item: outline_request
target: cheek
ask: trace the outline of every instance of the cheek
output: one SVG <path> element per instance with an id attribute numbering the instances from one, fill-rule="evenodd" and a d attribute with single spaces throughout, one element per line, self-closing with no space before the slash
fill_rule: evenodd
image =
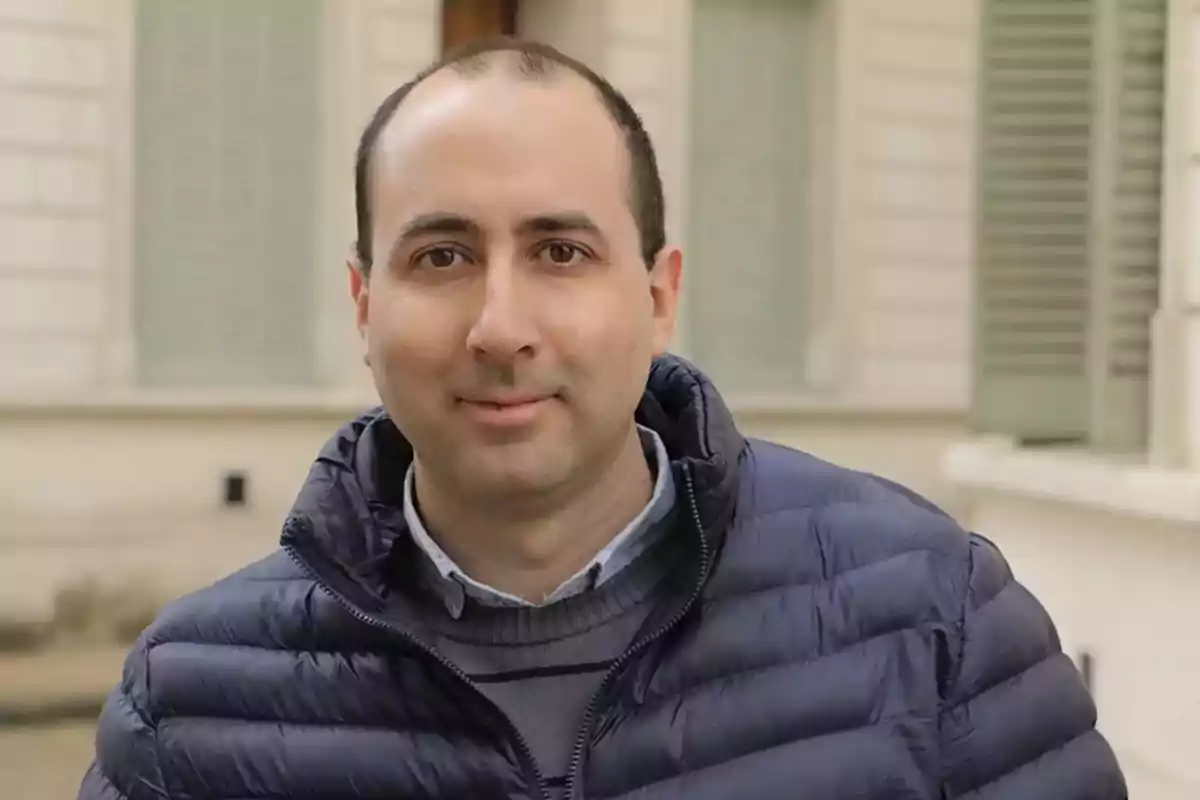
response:
<path id="1" fill-rule="evenodd" d="M 620 380 L 622 375 L 640 369 L 653 351 L 653 332 L 651 304 L 630 300 L 637 295 L 627 290 L 600 293 L 588 292 L 585 302 L 561 302 L 552 306 L 557 353 L 565 359 L 580 360 L 580 369 L 604 381 Z"/>
<path id="2" fill-rule="evenodd" d="M 373 297 L 368 320 L 367 332 L 369 348 L 389 375 L 401 378 L 407 373 L 427 373 L 436 369 L 438 364 L 444 362 L 453 347 L 454 336 L 445 314 L 431 313 L 422 303 L 392 295 L 379 302 Z"/>

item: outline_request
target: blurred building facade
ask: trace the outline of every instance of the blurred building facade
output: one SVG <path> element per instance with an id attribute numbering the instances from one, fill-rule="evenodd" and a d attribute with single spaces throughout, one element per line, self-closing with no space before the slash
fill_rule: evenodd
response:
<path id="1" fill-rule="evenodd" d="M 1131 778 L 1131 796 L 1173 800 L 1200 795 L 1199 735 L 1200 690 L 1193 677 L 1200 647 L 1195 611 L 1200 604 L 1200 235 L 1200 5 L 1186 0 L 983 0 L 981 20 L 976 213 L 973 266 L 971 436 L 943 454 L 943 476 L 960 491 L 964 522 L 997 540 L 1024 581 L 1053 612 L 1065 647 L 1090 677 L 1102 724 Z"/>
<path id="2" fill-rule="evenodd" d="M 549 41 L 608 75 L 642 113 L 660 154 L 671 235 L 686 246 L 686 293 L 677 350 L 711 371 L 746 431 L 908 483 L 1002 545 L 1020 575 L 1057 617 L 1067 650 L 1090 667 L 1104 727 L 1131 773 L 1135 796 L 1175 800 L 1200 793 L 1192 721 L 1200 715 L 1200 689 L 1186 675 L 1200 647 L 1189 613 L 1200 602 L 1200 227 L 1200 51 L 1200 10 L 1189 0 L 208 0 L 0 0 L 0 615 L 34 620 L 54 615 L 56 597 L 89 577 L 170 597 L 267 552 L 316 450 L 338 424 L 375 401 L 356 337 L 343 267 L 353 236 L 352 158 L 358 132 L 377 103 L 447 46 L 475 35 L 508 31 Z"/>

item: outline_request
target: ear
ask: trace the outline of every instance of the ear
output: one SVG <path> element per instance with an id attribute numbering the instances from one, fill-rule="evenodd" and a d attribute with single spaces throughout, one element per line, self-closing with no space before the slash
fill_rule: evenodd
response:
<path id="1" fill-rule="evenodd" d="M 369 278 L 358 259 L 353 256 L 347 259 L 347 265 L 350 295 L 355 305 L 356 325 L 360 334 L 365 340 L 369 308 Z"/>
<path id="2" fill-rule="evenodd" d="M 667 351 L 675 331 L 682 276 L 683 254 L 678 247 L 667 245 L 660 251 L 650 271 L 650 288 L 653 306 L 653 335 L 654 355 L 659 356 Z"/>

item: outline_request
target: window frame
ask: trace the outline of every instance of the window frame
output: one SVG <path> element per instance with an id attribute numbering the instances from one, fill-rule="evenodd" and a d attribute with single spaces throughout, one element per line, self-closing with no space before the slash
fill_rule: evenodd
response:
<path id="1" fill-rule="evenodd" d="M 242 75 L 228 73 L 221 55 L 229 45 L 226 34 L 232 34 L 235 47 L 239 41 L 251 58 L 245 66 L 279 82 L 286 73 L 287 83 L 267 84 L 269 92 L 285 91 L 301 114 L 311 114 L 304 138 L 293 137 L 301 149 L 295 159 L 304 161 L 303 178 L 304 193 L 297 198 L 295 186 L 282 194 L 259 176 L 246 187 L 248 195 L 261 203 L 248 209 L 248 213 L 261 212 L 260 224 L 277 215 L 276 205 L 294 217 L 282 228 L 267 230 L 254 224 L 246 230 L 229 224 L 228 210 L 219 211 L 211 221 L 221 226 L 202 236 L 199 229 L 176 231 L 192 242 L 222 240 L 230 249 L 215 248 L 211 255 L 237 264 L 239 258 L 246 262 L 234 271 L 217 276 L 231 296 L 240 295 L 246 284 L 240 276 L 250 271 L 249 279 L 288 283 L 282 322 L 297 328 L 281 339 L 270 323 L 264 328 L 251 325 L 245 334 L 265 337 L 259 342 L 247 343 L 262 355 L 246 360 L 232 358 L 231 342 L 223 342 L 216 350 L 188 345 L 164 359 L 148 356 L 147 335 L 156 336 L 142 303 L 147 288 L 146 277 L 160 265 L 146 259 L 165 244 L 164 258 L 189 260 L 187 253 L 171 243 L 171 218 L 156 217 L 164 205 L 193 194 L 196 186 L 173 187 L 169 169 L 165 194 L 140 195 L 156 170 L 186 160 L 172 150 L 180 129 L 156 125 L 148 142 L 137 142 L 143 120 L 170 116 L 170 109 L 154 108 L 155 98 L 136 75 L 171 73 L 179 58 L 174 41 L 168 38 L 165 48 L 147 45 L 167 62 L 147 68 L 136 61 L 144 53 L 138 40 L 144 7 L 152 23 L 156 16 L 161 27 L 154 34 L 179 36 L 188 20 L 172 19 L 170 15 L 185 12 L 159 9 L 153 0 L 132 0 L 130 7 L 130 63 L 135 72 L 129 83 L 130 169 L 129 205 L 130 227 L 130 291 L 131 363 L 128 378 L 131 384 L 155 392 L 192 393 L 214 391 L 236 394 L 305 392 L 321 383 L 317 339 L 319 314 L 314 291 L 318 273 L 320 195 L 323 149 L 319 131 L 324 109 L 323 85 L 325 0 L 310 0 L 306 17 L 278 18 L 269 9 L 243 18 L 239 5 L 207 7 L 199 39 L 192 39 L 191 45 L 202 47 L 216 69 L 204 74 L 185 66 L 180 79 L 214 92 L 213 107 L 203 111 L 226 121 L 215 133 L 217 146 L 186 153 L 187 160 L 214 160 L 218 175 L 235 180 L 247 167 L 261 171 L 279 169 L 279 149 L 256 140 L 280 136 L 279 132 L 253 130 L 246 142 L 236 103 L 254 101 L 253 97 L 230 99 L 222 82 L 231 78 L 241 86 Z M 279 56 L 263 55 L 262 36 L 282 34 L 294 45 L 292 34 L 303 35 L 307 48 L 286 47 L 301 54 L 283 59 L 282 73 Z M 202 197 L 216 192 L 216 209 L 239 190 L 219 176 L 216 183 L 201 182 Z M 274 254 L 281 243 L 295 251 L 282 253 L 276 267 L 281 274 L 275 280 L 255 268 L 259 255 Z M 154 143 L 168 146 L 167 161 L 149 168 L 145 159 Z M 225 317 L 224 302 L 218 299 L 212 307 L 217 325 L 233 322 L 253 314 Z M 212 278 L 204 278 L 205 261 L 195 261 L 187 279 L 211 286 Z M 254 307 L 271 302 L 267 295 L 242 299 L 239 306 Z M 183 169 L 194 177 L 207 170 L 194 162 Z M 306 83 L 297 84 L 290 73 L 299 66 Z M 268 341 L 289 343 L 275 352 L 269 352 Z M 151 316 L 161 316 L 162 308 L 155 303 Z M 167 98 L 180 87 L 167 84 Z M 175 335 L 160 326 L 157 334 Z M 263 154 L 276 163 L 266 167 Z M 150 219 L 138 219 L 149 208 Z M 224 361 L 228 360 L 230 368 L 222 373 Z M 272 362 L 281 366 L 271 372 Z M 168 297 L 179 290 L 168 290 Z"/>
<path id="2" fill-rule="evenodd" d="M 872 398 L 846 396 L 847 372 L 852 369 L 850 345 L 855 311 L 841 233 L 846 191 L 844 176 L 849 174 L 848 147 L 839 146 L 839 132 L 853 128 L 844 99 L 853 89 L 854 72 L 846 62 L 854 28 L 849 5 L 828 0 L 806 0 L 811 18 L 807 37 L 812 44 L 808 71 L 811 126 L 808 131 L 810 170 L 805 202 L 811 233 L 801 264 L 804 271 L 804 290 L 796 302 L 803 305 L 807 327 L 802 356 L 803 385 L 793 390 L 766 392 L 722 384 L 723 395 L 733 408 L 750 413 L 822 413 L 837 409 L 876 407 Z M 691 211 L 691 151 L 694 119 L 691 112 L 695 96 L 692 5 L 689 1 L 683 57 L 687 79 L 680 108 L 683 170 L 679 194 L 681 241 L 688 243 L 688 228 L 694 221 Z M 693 358 L 691 329 L 694 322 L 697 287 L 686 262 L 675 351 L 686 357 Z"/>

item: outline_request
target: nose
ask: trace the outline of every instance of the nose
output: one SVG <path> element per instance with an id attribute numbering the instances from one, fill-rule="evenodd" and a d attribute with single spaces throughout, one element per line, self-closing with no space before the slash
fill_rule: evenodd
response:
<path id="1" fill-rule="evenodd" d="M 538 338 L 529 303 L 530 287 L 523 285 L 527 282 L 511 258 L 490 259 L 483 277 L 483 302 L 468 335 L 467 346 L 475 354 L 508 363 L 520 356 L 536 353 Z"/>

